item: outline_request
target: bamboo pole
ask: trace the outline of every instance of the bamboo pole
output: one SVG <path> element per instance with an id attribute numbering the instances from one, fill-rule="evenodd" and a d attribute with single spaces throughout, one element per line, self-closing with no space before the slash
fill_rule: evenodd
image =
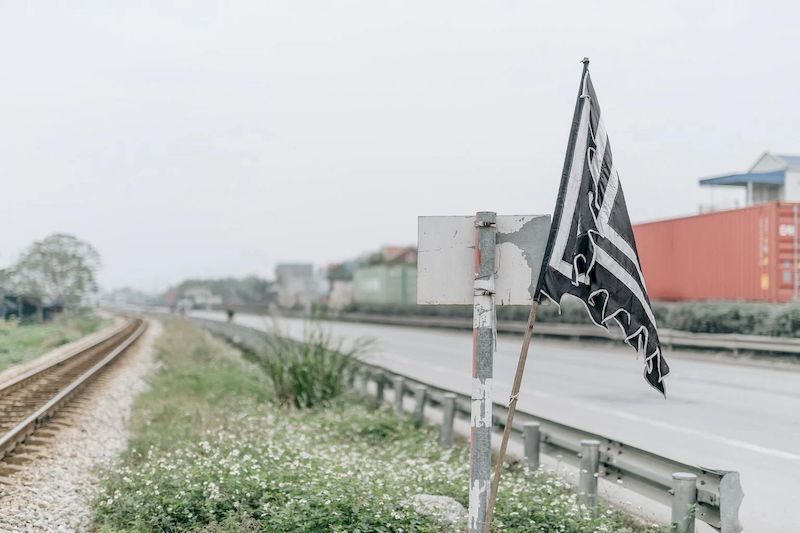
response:
<path id="1" fill-rule="evenodd" d="M 497 460 L 486 513 L 484 533 L 490 532 L 494 509 L 505 456 L 515 413 L 528 352 L 532 337 L 539 302 L 533 302 L 525 331 L 519 359 L 517 366 L 508 407 L 508 411 L 499 453 Z"/>

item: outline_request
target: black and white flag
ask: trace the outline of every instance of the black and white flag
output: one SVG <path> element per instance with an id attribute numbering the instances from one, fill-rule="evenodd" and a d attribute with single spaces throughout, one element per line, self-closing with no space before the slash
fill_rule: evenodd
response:
<path id="1" fill-rule="evenodd" d="M 584 301 L 591 318 L 598 326 L 606 327 L 613 320 L 622 328 L 626 342 L 645 356 L 645 379 L 664 394 L 664 378 L 670 370 L 661 353 L 656 324 L 642 275 L 630 220 L 597 98 L 588 71 L 588 60 L 584 60 L 584 68 L 556 206 L 539 282 L 540 294 L 558 303 L 564 294 L 570 294 Z"/>

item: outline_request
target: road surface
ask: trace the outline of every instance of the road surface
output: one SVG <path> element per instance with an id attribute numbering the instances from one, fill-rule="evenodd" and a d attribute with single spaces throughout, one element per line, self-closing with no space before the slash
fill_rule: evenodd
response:
<path id="1" fill-rule="evenodd" d="M 666 354 L 671 370 L 667 385 L 668 396 L 666 400 L 642 379 L 643 362 L 628 346 L 599 343 L 586 343 L 534 338 L 519 401 L 519 409 L 615 439 L 682 462 L 716 469 L 740 471 L 745 496 L 740 513 L 745 531 L 761 533 L 788 533 L 800 531 L 800 516 L 794 507 L 800 488 L 800 369 L 720 363 L 687 351 Z M 376 343 L 368 360 L 385 367 L 467 395 L 471 393 L 471 333 L 461 331 L 368 324 L 323 322 L 321 326 L 340 339 L 373 338 Z M 494 398 L 506 398 L 509 394 L 522 336 L 499 335 L 494 368 Z M 269 318 L 253 315 L 236 315 L 236 323 L 271 330 L 274 326 Z M 305 323 L 298 319 L 281 319 L 280 328 L 293 336 L 301 336 Z M 199 316 L 220 319 L 221 313 L 195 313 Z"/>

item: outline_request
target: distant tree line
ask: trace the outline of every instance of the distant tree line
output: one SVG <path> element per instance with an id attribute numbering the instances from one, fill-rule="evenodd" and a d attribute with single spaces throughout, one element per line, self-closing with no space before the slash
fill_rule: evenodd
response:
<path id="1" fill-rule="evenodd" d="M 0 272 L 0 291 L 4 297 L 1 303 L 6 318 L 12 312 L 21 318 L 25 313 L 26 305 L 35 307 L 39 318 L 43 318 L 46 308 L 73 310 L 85 304 L 87 296 L 97 292 L 98 288 L 96 276 L 101 264 L 100 254 L 91 244 L 67 233 L 54 233 L 41 240 L 34 242 L 24 250 L 16 263 Z"/>

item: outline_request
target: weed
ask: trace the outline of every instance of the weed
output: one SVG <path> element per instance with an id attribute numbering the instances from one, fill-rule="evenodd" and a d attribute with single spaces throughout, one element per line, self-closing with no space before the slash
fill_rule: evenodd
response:
<path id="1" fill-rule="evenodd" d="M 281 335 L 273 335 L 270 339 L 266 351 L 254 355 L 254 359 L 264 371 L 270 380 L 276 398 L 279 404 L 299 408 L 308 408 L 329 403 L 346 392 L 349 379 L 359 363 L 359 358 L 367 349 L 370 344 L 366 341 L 360 341 L 345 349 L 342 344 L 334 342 L 330 335 L 317 328 L 312 328 L 306 333 L 304 341 L 297 341 Z"/>

